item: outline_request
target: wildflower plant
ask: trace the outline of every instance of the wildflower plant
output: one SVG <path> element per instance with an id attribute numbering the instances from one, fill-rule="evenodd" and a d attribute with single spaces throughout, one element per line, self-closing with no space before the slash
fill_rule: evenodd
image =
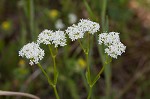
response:
<path id="1" fill-rule="evenodd" d="M 100 77 L 101 74 L 104 70 L 104 65 L 102 68 L 94 78 L 92 78 L 90 69 L 91 67 L 89 63 L 90 42 L 91 35 L 93 35 L 97 32 L 100 31 L 100 27 L 99 23 L 94 22 L 88 19 L 80 19 L 79 23 L 75 24 L 74 24 L 66 29 L 65 31 L 61 31 L 59 30 L 55 31 L 46 29 L 44 30 L 38 35 L 37 42 L 27 43 L 29 44 L 24 45 L 22 49 L 19 52 L 19 56 L 24 57 L 25 57 L 30 60 L 29 64 L 32 65 L 37 64 L 37 66 L 41 69 L 48 81 L 49 85 L 53 87 L 55 94 L 57 99 L 59 99 L 59 96 L 56 88 L 58 76 L 59 73 L 57 69 L 56 62 L 56 57 L 58 52 L 57 48 L 60 46 L 62 47 L 66 45 L 66 33 L 72 41 L 73 41 L 77 40 L 79 43 L 86 57 L 86 76 L 87 82 L 89 86 L 89 91 L 87 99 L 90 99 L 91 97 L 92 89 L 93 87 Z M 109 56 L 113 58 L 116 58 L 124 52 L 125 52 L 126 46 L 120 42 L 119 33 L 115 32 L 111 32 L 107 33 L 103 33 L 99 34 L 98 44 L 103 45 L 101 44 L 105 45 L 105 52 L 107 57 Z M 54 75 L 54 79 L 52 80 L 47 74 L 41 65 L 39 61 L 41 61 L 44 57 L 44 50 L 40 48 L 41 43 L 42 44 L 44 44 L 48 46 L 51 56 L 53 60 Z M 82 41 L 86 41 L 86 45 L 84 45 Z M 105 61 L 108 62 L 108 60 Z"/>

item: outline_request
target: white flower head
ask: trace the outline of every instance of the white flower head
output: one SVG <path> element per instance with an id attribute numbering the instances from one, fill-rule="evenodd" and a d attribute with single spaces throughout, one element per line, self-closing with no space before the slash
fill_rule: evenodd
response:
<path id="1" fill-rule="evenodd" d="M 50 30 L 47 30 L 47 29 L 43 31 L 39 34 L 37 42 L 39 43 L 37 44 L 41 44 L 42 43 L 47 45 L 50 44 L 54 44 L 56 48 L 57 47 L 59 46 L 57 45 L 64 46 L 66 45 L 66 39 L 64 31 L 60 31 L 60 30 L 54 32 Z"/>
<path id="2" fill-rule="evenodd" d="M 68 35 L 71 40 L 72 38 L 72 41 L 82 38 L 83 38 L 84 34 L 87 32 L 91 34 L 93 34 L 97 32 L 98 30 L 99 32 L 100 26 L 98 23 L 90 21 L 91 20 L 85 19 L 81 19 L 79 23 L 77 25 L 73 24 L 73 25 L 67 28 L 66 32 Z"/>
<path id="3" fill-rule="evenodd" d="M 58 45 L 63 46 L 67 45 L 66 44 L 66 37 L 64 31 L 63 31 L 57 30 L 59 31 L 55 31 L 53 37 L 52 44 L 55 44 L 55 47 L 58 47 Z"/>
<path id="4" fill-rule="evenodd" d="M 65 26 L 61 19 L 58 19 L 55 24 L 55 28 L 58 29 L 63 29 Z"/>
<path id="5" fill-rule="evenodd" d="M 120 57 L 122 53 L 125 52 L 126 46 L 120 42 L 116 43 L 112 44 L 114 45 L 107 46 L 109 47 L 105 49 L 105 53 L 106 53 L 113 58 L 116 58 L 117 60 L 117 56 L 120 55 Z"/>
<path id="6" fill-rule="evenodd" d="M 73 41 L 79 39 L 79 38 L 83 38 L 84 34 L 85 33 L 81 30 L 79 29 L 81 28 L 76 25 L 74 23 L 73 25 L 67 28 L 66 32 L 71 40 Z"/>
<path id="7" fill-rule="evenodd" d="M 38 36 L 38 38 L 37 43 L 40 44 L 42 43 L 48 45 L 46 44 L 51 44 L 51 42 L 53 38 L 53 31 L 45 29 L 45 30 L 41 32 Z"/>
<path id="8" fill-rule="evenodd" d="M 30 59 L 29 65 L 30 64 L 31 65 L 39 63 L 39 60 L 42 60 L 45 54 L 43 49 L 40 48 L 39 45 L 33 42 L 31 43 L 29 43 L 23 46 L 23 47 L 19 52 L 19 56 L 24 57 L 28 58 L 26 59 Z"/>
<path id="9" fill-rule="evenodd" d="M 68 15 L 69 21 L 70 24 L 74 24 L 77 20 L 77 16 L 73 13 L 71 13 Z"/>
<path id="10" fill-rule="evenodd" d="M 103 43 L 108 46 L 109 45 L 110 45 L 114 43 L 120 42 L 119 33 L 115 32 L 110 32 L 108 33 L 103 33 L 99 34 L 99 44 L 102 44 Z"/>
<path id="11" fill-rule="evenodd" d="M 119 33 L 115 32 L 110 32 L 108 33 L 103 33 L 99 34 L 99 38 L 98 42 L 100 45 L 104 43 L 105 46 L 106 44 L 107 48 L 105 49 L 105 53 L 106 53 L 113 58 L 117 58 L 117 56 L 123 54 L 121 53 L 125 52 L 126 46 L 120 42 Z"/>
<path id="12" fill-rule="evenodd" d="M 85 19 L 80 19 L 80 22 L 78 23 L 78 27 L 80 27 L 80 29 L 84 32 L 90 32 L 88 33 L 93 34 L 97 32 L 98 30 L 99 32 L 100 26 L 98 23 L 90 21 L 91 20 Z"/>

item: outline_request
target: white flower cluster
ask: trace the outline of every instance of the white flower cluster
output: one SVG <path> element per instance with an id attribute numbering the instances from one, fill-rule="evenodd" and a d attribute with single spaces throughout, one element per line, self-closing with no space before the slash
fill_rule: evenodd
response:
<path id="1" fill-rule="evenodd" d="M 93 34 L 97 32 L 100 28 L 100 25 L 98 23 L 90 21 L 91 20 L 85 19 L 81 19 L 79 23 L 77 25 L 73 24 L 73 25 L 67 28 L 66 32 L 69 36 L 69 38 L 73 41 L 77 39 L 83 38 L 84 34 L 84 33 L 89 32 L 87 33 Z"/>
<path id="2" fill-rule="evenodd" d="M 38 60 L 42 60 L 45 54 L 43 49 L 40 48 L 39 45 L 33 42 L 31 43 L 29 43 L 23 46 L 23 47 L 19 52 L 19 56 L 24 57 L 28 58 L 26 59 L 30 59 L 29 65 L 30 64 L 31 65 L 36 64 L 40 61 Z"/>
<path id="3" fill-rule="evenodd" d="M 80 38 L 83 38 L 84 34 L 82 31 L 80 31 L 79 27 L 77 25 L 73 24 L 73 25 L 67 28 L 66 32 L 71 40 L 73 41 Z"/>
<path id="4" fill-rule="evenodd" d="M 90 21 L 91 20 L 85 19 L 81 19 L 79 23 L 78 22 L 78 27 L 80 27 L 80 30 L 85 33 L 86 32 L 90 32 L 88 33 L 93 34 L 97 32 L 98 30 L 99 32 L 100 26 L 98 23 Z"/>
<path id="5" fill-rule="evenodd" d="M 43 59 L 45 53 L 43 52 L 45 51 L 38 46 L 42 43 L 47 45 L 50 44 L 54 44 L 55 47 L 61 46 L 65 46 L 66 44 L 66 36 L 64 32 L 65 31 L 60 31 L 61 30 L 55 31 L 55 32 L 51 30 L 45 29 L 45 30 L 41 32 L 38 36 L 37 43 L 32 42 L 25 45 L 23 47 L 19 52 L 19 56 L 26 57 L 28 59 L 30 59 L 30 65 L 36 64 L 41 60 Z M 126 46 L 125 46 L 120 42 L 119 33 L 113 32 L 109 32 L 111 33 L 103 33 L 99 35 L 99 41 L 98 39 L 100 46 L 103 42 L 107 47 L 105 50 L 105 54 L 106 53 L 110 56 L 114 58 L 117 58 L 117 56 L 123 54 L 121 53 L 125 52 Z M 81 19 L 79 23 L 77 25 L 73 24 L 72 26 L 68 27 L 66 31 L 65 32 L 68 34 L 69 38 L 73 41 L 84 37 L 84 34 L 87 33 L 92 34 L 92 35 L 98 31 L 99 31 L 100 27 L 100 25 L 98 23 L 90 21 L 91 20 L 85 19 Z"/>
<path id="6" fill-rule="evenodd" d="M 39 34 L 37 42 L 39 43 L 37 44 L 41 44 L 42 43 L 47 45 L 50 44 L 54 44 L 56 48 L 57 47 L 59 46 L 57 45 L 64 46 L 66 45 L 66 39 L 64 31 L 60 31 L 60 30 L 54 32 L 50 30 L 47 30 L 47 29 L 43 31 Z"/>
<path id="7" fill-rule="evenodd" d="M 40 44 L 42 43 L 48 45 L 49 43 L 50 45 L 53 38 L 53 31 L 45 29 L 45 30 L 41 32 L 38 36 L 37 43 Z"/>
<path id="8" fill-rule="evenodd" d="M 40 61 L 38 60 L 42 60 L 44 56 L 45 53 L 43 52 L 45 51 L 38 46 L 42 43 L 47 45 L 50 44 L 54 44 L 56 48 L 57 47 L 59 46 L 57 45 L 64 46 L 66 45 L 66 38 L 64 32 L 65 31 L 61 31 L 59 30 L 54 32 L 50 30 L 47 30 L 47 29 L 43 31 L 38 35 L 37 43 L 31 42 L 33 43 L 29 43 L 23 46 L 23 47 L 19 52 L 19 56 L 26 57 L 27 59 L 31 59 L 30 60 L 29 64 L 31 65 L 36 64 Z"/>
<path id="9" fill-rule="evenodd" d="M 63 46 L 67 45 L 66 44 L 66 37 L 64 31 L 63 31 L 57 30 L 59 31 L 55 31 L 53 35 L 52 44 L 55 44 L 55 47 L 58 47 L 58 45 Z"/>
<path id="10" fill-rule="evenodd" d="M 121 53 L 125 52 L 126 46 L 120 42 L 119 33 L 115 32 L 112 32 L 108 33 L 103 33 L 99 34 L 99 40 L 98 41 L 100 45 L 103 43 L 105 43 L 103 44 L 109 47 L 105 49 L 105 53 L 106 53 L 113 58 L 117 58 L 117 56 L 123 54 Z"/>

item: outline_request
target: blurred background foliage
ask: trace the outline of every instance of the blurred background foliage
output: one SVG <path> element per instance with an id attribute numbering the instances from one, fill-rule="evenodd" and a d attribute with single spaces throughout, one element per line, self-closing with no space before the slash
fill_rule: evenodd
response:
<path id="1" fill-rule="evenodd" d="M 54 99 L 55 97 L 51 87 L 50 88 L 45 78 L 39 69 L 35 66 L 31 66 L 28 64 L 28 60 L 23 59 L 18 56 L 18 52 L 21 47 L 25 44 L 36 40 L 38 34 L 44 29 L 51 29 L 55 30 L 59 29 L 64 30 L 69 26 L 74 23 L 78 22 L 79 18 L 89 18 L 89 14 L 82 0 L 0 0 L 0 90 L 20 91 L 23 92 L 31 93 L 38 96 L 42 99 Z M 111 76 L 111 99 L 150 99 L 149 88 L 150 90 L 150 60 L 150 11 L 150 0 L 108 0 L 107 8 L 106 13 L 109 19 L 109 31 L 115 31 L 120 32 L 121 40 L 127 47 L 126 53 L 125 53 L 120 57 L 116 60 L 114 58 L 111 68 L 112 75 Z M 86 66 L 85 58 L 83 54 L 82 50 L 77 42 L 72 42 L 68 39 L 68 46 L 59 48 L 59 54 L 57 58 L 57 64 L 60 74 L 59 73 L 58 89 L 61 99 L 85 99 L 87 95 L 86 90 L 88 90 L 84 75 Z M 94 88 L 94 95 L 91 97 L 94 99 L 105 99 L 105 78 L 104 73 L 101 78 L 98 82 Z M 102 0 L 87 0 L 87 1 L 99 23 L 101 24 Z M 101 67 L 102 63 L 99 55 L 97 49 L 97 45 L 93 44 L 92 58 L 91 58 L 93 66 L 92 67 L 92 71 L 95 75 Z M 53 70 L 52 64 L 52 60 L 49 56 L 48 48 L 44 45 L 42 46 L 46 51 L 46 57 L 41 62 L 44 68 L 46 69 L 50 76 L 52 76 Z M 0 96 L 0 99 L 25 99 L 22 97 L 10 97 Z"/>

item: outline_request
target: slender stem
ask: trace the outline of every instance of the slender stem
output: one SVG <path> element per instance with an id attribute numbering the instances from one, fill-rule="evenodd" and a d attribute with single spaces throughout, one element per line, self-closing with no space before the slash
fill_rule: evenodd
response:
<path id="1" fill-rule="evenodd" d="M 87 33 L 88 43 L 87 48 L 87 52 L 89 52 L 90 46 L 90 35 L 91 34 Z"/>
<path id="2" fill-rule="evenodd" d="M 48 45 L 51 56 L 55 56 L 53 54 L 53 52 L 50 45 Z"/>
<path id="3" fill-rule="evenodd" d="M 58 50 L 57 52 L 57 47 L 56 49 L 56 53 L 53 53 L 53 51 L 50 45 L 48 45 L 50 52 L 51 55 L 53 60 L 54 74 L 54 81 L 53 88 L 55 93 L 56 99 L 60 99 L 56 88 L 58 76 L 58 73 L 56 65 L 56 57 Z"/>
<path id="4" fill-rule="evenodd" d="M 34 0 L 29 0 L 30 6 L 29 4 L 30 11 L 29 15 L 31 16 L 29 16 L 30 22 L 30 31 L 32 38 L 32 40 L 36 39 L 34 37 L 35 34 L 33 33 L 35 33 L 34 28 Z"/>
<path id="5" fill-rule="evenodd" d="M 54 91 L 55 93 L 56 99 L 60 99 L 57 91 L 56 86 L 53 86 Z"/>
<path id="6" fill-rule="evenodd" d="M 101 12 L 102 19 L 101 17 L 102 21 L 102 30 L 103 32 L 106 31 L 105 23 L 106 19 L 105 21 L 106 16 L 106 12 L 107 4 L 107 0 L 103 0 L 102 3 L 102 14 Z"/>
<path id="7" fill-rule="evenodd" d="M 89 53 L 88 52 L 84 54 L 86 54 L 87 67 L 87 70 L 89 82 L 87 83 L 91 84 L 91 76 L 89 63 Z"/>
<path id="8" fill-rule="evenodd" d="M 54 57 L 56 56 L 52 57 L 54 66 L 54 74 L 57 70 L 56 65 L 56 57 Z"/>
<path id="9" fill-rule="evenodd" d="M 106 81 L 105 79 L 106 84 L 106 88 L 104 89 L 106 89 L 105 93 L 106 95 L 106 99 L 110 99 L 111 97 L 111 71 L 110 64 L 107 64 L 104 71 L 105 73 Z M 106 14 L 107 4 L 108 0 L 103 0 L 102 5 L 102 13 L 101 14 L 102 18 L 101 16 L 102 24 L 102 30 L 103 32 L 108 31 L 108 17 L 107 19 Z M 103 52 L 101 49 L 102 53 L 103 53 Z"/>
<path id="10" fill-rule="evenodd" d="M 87 99 L 90 99 L 92 94 L 92 86 L 90 86 L 90 87 Z"/>
<path id="11" fill-rule="evenodd" d="M 19 92 L 5 91 L 0 90 L 0 96 L 4 96 L 2 95 L 9 96 L 23 96 L 34 99 L 40 99 L 40 98 L 34 95 L 27 93 Z"/>
<path id="12" fill-rule="evenodd" d="M 101 70 L 99 72 L 96 77 L 101 75 L 104 70 L 105 66 L 103 66 Z"/>
<path id="13" fill-rule="evenodd" d="M 56 65 L 56 57 L 55 56 L 51 57 L 53 58 L 54 68 L 54 84 L 56 85 L 57 84 L 58 74 L 57 68 Z"/>
<path id="14" fill-rule="evenodd" d="M 89 78 L 91 84 L 91 75 L 89 62 L 89 55 L 90 43 L 90 36 L 88 32 L 87 34 L 88 42 L 86 54 L 87 62 L 87 67 L 88 65 L 87 69 L 88 67 Z"/>
<path id="15" fill-rule="evenodd" d="M 58 77 L 58 73 L 56 65 L 56 59 L 57 51 L 57 47 L 56 49 L 56 53 L 54 54 L 52 49 L 50 45 L 48 45 L 50 52 L 51 55 L 53 60 L 54 73 L 54 84 L 56 85 Z"/>
<path id="16" fill-rule="evenodd" d="M 48 81 L 49 85 L 53 86 L 53 84 L 49 77 L 45 71 L 42 67 L 40 63 L 37 64 L 38 66 L 46 77 Z"/>
<path id="17" fill-rule="evenodd" d="M 79 38 L 78 41 L 80 45 L 80 46 L 84 52 L 85 54 L 86 51 L 81 42 Z"/>

